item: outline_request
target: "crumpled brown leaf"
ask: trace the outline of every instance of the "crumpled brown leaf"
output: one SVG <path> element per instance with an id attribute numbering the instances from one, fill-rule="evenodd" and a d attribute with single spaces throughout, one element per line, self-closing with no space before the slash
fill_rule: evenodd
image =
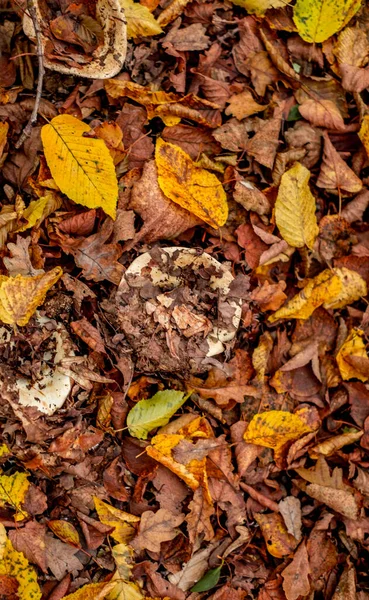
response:
<path id="1" fill-rule="evenodd" d="M 301 596 L 305 597 L 310 593 L 310 586 L 309 577 L 310 571 L 309 558 L 304 540 L 295 553 L 292 562 L 282 571 L 283 583 L 283 587 L 287 600 L 296 600 Z"/>
<path id="2" fill-rule="evenodd" d="M 144 549 L 153 552 L 160 552 L 161 543 L 167 541 L 172 540 L 177 534 L 177 527 L 184 521 L 184 514 L 174 515 L 166 509 L 161 508 L 155 513 L 151 511 L 146 511 L 141 515 L 141 519 L 137 536 L 132 540 L 131 545 L 137 550 Z"/>
<path id="3" fill-rule="evenodd" d="M 332 189 L 341 189 L 353 193 L 358 193 L 362 187 L 362 182 L 347 164 L 340 156 L 330 140 L 327 132 L 324 132 L 324 150 L 320 173 L 316 183 L 317 187 Z"/>

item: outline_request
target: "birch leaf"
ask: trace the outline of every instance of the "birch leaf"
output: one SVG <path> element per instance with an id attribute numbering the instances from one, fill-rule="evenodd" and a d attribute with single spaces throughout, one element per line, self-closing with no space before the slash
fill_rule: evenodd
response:
<path id="1" fill-rule="evenodd" d="M 92 208 L 101 208 L 114 219 L 116 214 L 116 206 L 118 194 L 118 184 L 113 160 L 103 140 L 82 136 L 92 130 L 89 126 L 73 116 L 64 114 L 57 116 L 42 128 L 41 135 L 46 160 L 54 180 L 61 191 L 76 203 Z"/>
<path id="2" fill-rule="evenodd" d="M 319 231 L 315 214 L 316 207 L 315 200 L 311 192 L 308 184 L 310 176 L 310 172 L 301 164 L 297 162 L 293 167 L 283 174 L 281 181 L 275 206 L 275 217 L 278 228 L 283 238 L 290 246 L 298 248 L 305 246 L 312 248 Z"/>
<path id="3" fill-rule="evenodd" d="M 124 12 L 127 22 L 127 37 L 132 38 L 140 36 L 153 36 L 162 33 L 162 29 L 146 6 L 132 0 L 119 0 Z"/>
<path id="4" fill-rule="evenodd" d="M 37 576 L 34 568 L 30 566 L 28 561 L 22 552 L 17 552 L 13 547 L 11 541 L 7 539 L 4 526 L 0 523 L 0 577 L 7 577 L 14 578 L 18 581 L 17 597 L 20 600 L 40 600 L 42 595 L 40 588 L 37 582 Z"/>
<path id="5" fill-rule="evenodd" d="M 171 390 L 165 390 L 156 393 L 152 398 L 140 401 L 132 408 L 127 417 L 127 424 L 129 432 L 131 435 L 140 439 L 147 439 L 148 433 L 158 427 L 166 425 L 175 413 L 182 405 L 188 397 L 182 392 Z"/>
<path id="6" fill-rule="evenodd" d="M 304 41 L 312 43 L 318 43 L 323 42 L 339 31 L 345 25 L 349 22 L 361 6 L 361 0 L 338 0 L 334 2 L 331 0 L 311 0 L 308 2 L 305 0 L 297 0 L 294 9 L 294 14 L 293 18 L 299 34 Z"/>
<path id="7" fill-rule="evenodd" d="M 6 324 L 23 326 L 26 325 L 38 306 L 44 302 L 48 290 L 56 283 L 63 273 L 61 267 L 55 267 L 54 269 L 46 273 L 30 277 L 19 275 L 15 277 L 9 277 L 0 275 L 0 320 Z"/>
<path id="8" fill-rule="evenodd" d="M 228 215 L 228 208 L 225 191 L 217 177 L 213 174 L 202 168 L 197 167 L 188 154 L 176 145 L 165 142 L 161 139 L 157 139 L 155 158 L 158 171 L 158 180 L 160 188 L 168 198 L 217 229 L 226 223 Z"/>

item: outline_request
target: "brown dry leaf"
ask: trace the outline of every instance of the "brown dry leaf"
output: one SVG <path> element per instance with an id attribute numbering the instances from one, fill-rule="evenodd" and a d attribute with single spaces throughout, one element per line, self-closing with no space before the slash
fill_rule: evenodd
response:
<path id="1" fill-rule="evenodd" d="M 208 541 L 212 540 L 214 536 L 214 531 L 210 519 L 215 512 L 215 510 L 212 504 L 207 497 L 202 488 L 198 488 L 194 493 L 193 498 L 189 505 L 189 512 L 186 518 L 188 532 L 190 541 L 192 544 L 196 544 L 198 538 Z"/>
<path id="2" fill-rule="evenodd" d="M 369 82 L 369 70 L 364 68 L 368 61 L 369 53 L 369 43 L 366 34 L 362 29 L 354 27 L 346 27 L 339 35 L 333 51 L 339 63 L 339 67 L 342 78 L 342 87 L 348 91 L 361 93 L 368 86 Z"/>
<path id="3" fill-rule="evenodd" d="M 288 496 L 279 502 L 279 510 L 283 517 L 288 533 L 294 536 L 297 541 L 300 541 L 302 536 L 302 520 L 301 503 L 299 499 L 293 496 Z"/>
<path id="4" fill-rule="evenodd" d="M 273 556 L 277 558 L 281 558 L 290 554 L 295 548 L 298 543 L 293 536 L 288 533 L 285 527 L 283 519 L 281 515 L 277 513 L 264 514 L 258 513 L 254 515 L 254 516 L 262 531 L 263 536 L 265 540 L 268 552 Z"/>
<path id="5" fill-rule="evenodd" d="M 223 148 L 235 152 L 246 149 L 248 138 L 248 130 L 246 122 L 239 122 L 236 118 L 231 118 L 223 125 L 212 131 L 212 135 Z"/>
<path id="6" fill-rule="evenodd" d="M 79 571 L 83 569 L 83 566 L 75 554 L 80 550 L 62 542 L 51 535 L 46 535 L 45 541 L 46 559 L 47 568 L 52 572 L 56 579 L 60 580 L 68 573 L 75 571 Z"/>
<path id="7" fill-rule="evenodd" d="M 169 239 L 176 238 L 185 231 L 202 223 L 201 219 L 192 214 L 188 211 L 170 200 L 164 195 L 159 186 L 157 176 L 157 168 L 154 161 L 147 161 L 143 169 L 141 179 L 133 185 L 129 207 L 139 214 L 144 223 L 141 229 L 133 240 L 131 245 L 142 239 L 148 243 L 152 243 L 160 239 Z"/>
<path id="8" fill-rule="evenodd" d="M 267 51 L 263 51 L 252 53 L 246 63 L 246 69 L 250 71 L 251 79 L 256 92 L 261 97 L 265 96 L 265 94 L 267 87 L 280 79 L 280 74 L 273 64 Z"/>
<path id="9" fill-rule="evenodd" d="M 353 444 L 361 438 L 364 432 L 362 431 L 355 432 L 350 432 L 339 435 L 328 439 L 318 444 L 309 450 L 309 454 L 311 458 L 318 459 L 319 455 L 330 456 L 334 454 L 338 450 L 347 445 Z"/>
<path id="10" fill-rule="evenodd" d="M 43 572 L 47 574 L 46 551 L 45 539 L 46 533 L 46 529 L 45 525 L 35 522 L 28 522 L 23 528 L 19 528 L 9 531 L 9 537 L 14 547 L 18 552 L 22 552 L 27 559 L 31 562 L 38 565 Z"/>
<path id="11" fill-rule="evenodd" d="M 90 280 L 99 281 L 108 280 L 118 285 L 124 272 L 123 266 L 116 260 L 122 255 L 122 249 L 120 245 L 116 243 L 106 243 L 112 234 L 114 226 L 114 222 L 110 219 L 106 219 L 97 233 L 85 238 L 72 238 L 61 233 L 58 234 L 63 251 L 74 256 L 76 265 L 82 269 L 85 279 Z"/>
<path id="12" fill-rule="evenodd" d="M 164 27 L 177 18 L 183 11 L 189 2 L 191 0 L 172 0 L 169 4 L 160 14 L 157 21 L 161 27 Z"/>
<path id="13" fill-rule="evenodd" d="M 284 281 L 280 281 L 276 284 L 271 284 L 266 280 L 260 288 L 260 286 L 256 288 L 251 292 L 250 297 L 260 308 L 261 312 L 265 312 L 271 310 L 273 311 L 278 310 L 287 298 L 286 294 L 283 292 L 286 288 L 286 284 Z"/>
<path id="14" fill-rule="evenodd" d="M 268 105 L 261 105 L 255 101 L 250 91 L 247 90 L 238 94 L 231 96 L 228 101 L 229 105 L 226 109 L 225 112 L 226 115 L 230 115 L 235 117 L 240 121 L 254 114 L 262 111 L 266 109 Z"/>
<path id="15" fill-rule="evenodd" d="M 345 219 L 350 224 L 361 220 L 369 204 L 369 190 L 363 189 L 360 194 L 359 194 L 344 207 L 341 213 L 341 217 Z"/>
<path id="16" fill-rule="evenodd" d="M 0 276 L 0 320 L 7 324 L 23 326 L 27 324 L 37 308 L 44 302 L 46 295 L 50 288 L 59 280 L 63 273 L 61 267 L 55 267 L 52 271 L 31 277 L 26 277 L 19 275 L 12 277 Z"/>
<path id="17" fill-rule="evenodd" d="M 333 596 L 332 600 L 357 600 L 355 569 L 349 565 L 345 567 L 340 579 Z"/>
<path id="18" fill-rule="evenodd" d="M 208 373 L 207 379 L 203 382 L 195 377 L 190 378 L 188 384 L 188 388 L 197 392 L 204 399 L 213 398 L 219 406 L 227 406 L 231 400 L 242 403 L 245 396 L 257 396 L 258 392 L 254 387 L 249 384 L 253 371 L 249 355 L 245 350 L 236 349 L 234 358 L 228 363 L 229 371 L 229 375 L 222 370 L 216 367 L 211 368 Z"/>
<path id="19" fill-rule="evenodd" d="M 1 122 L 0 123 L 0 160 L 2 156 L 5 146 L 7 142 L 8 131 L 9 129 L 9 125 L 6 121 L 5 123 Z"/>
<path id="20" fill-rule="evenodd" d="M 76 334 L 93 350 L 97 352 L 106 353 L 104 343 L 100 333 L 86 318 L 83 318 L 78 321 L 71 322 L 71 327 Z"/>
<path id="21" fill-rule="evenodd" d="M 302 116 L 313 125 L 320 127 L 324 127 L 328 129 L 334 129 L 338 131 L 344 131 L 345 127 L 344 121 L 341 113 L 339 109 L 333 101 L 325 99 L 321 99 L 317 100 L 312 98 L 309 98 L 302 103 L 299 107 L 299 111 Z"/>
<path id="22" fill-rule="evenodd" d="M 260 215 L 260 216 L 269 214 L 271 210 L 270 204 L 266 196 L 250 181 L 243 180 L 236 182 L 233 196 L 234 200 L 243 206 L 247 210 L 253 211 Z"/>
<path id="23" fill-rule="evenodd" d="M 219 154 L 220 150 L 220 144 L 214 140 L 215 134 L 213 137 L 214 132 L 210 132 L 204 128 L 181 124 L 170 127 L 165 127 L 161 134 L 164 141 L 180 146 L 195 162 L 199 158 L 202 153 L 213 154 Z"/>
<path id="24" fill-rule="evenodd" d="M 178 533 L 177 527 L 179 527 L 185 518 L 183 514 L 178 515 L 174 515 L 167 510 L 161 508 L 155 513 L 151 511 L 146 511 L 142 514 L 138 532 L 136 536 L 131 543 L 132 547 L 138 550 L 144 549 L 153 552 L 160 552 L 161 543 L 167 541 L 172 540 Z"/>
<path id="25" fill-rule="evenodd" d="M 21 236 L 17 235 L 16 243 L 8 243 L 7 246 L 12 257 L 4 257 L 3 260 L 4 264 L 7 269 L 10 276 L 13 277 L 17 275 L 30 276 L 41 275 L 45 271 L 34 268 L 31 261 L 29 248 L 31 243 L 31 237 L 23 238 Z"/>
<path id="26" fill-rule="evenodd" d="M 318 187 L 329 189 L 341 189 L 351 193 L 358 193 L 362 188 L 362 182 L 355 174 L 337 152 L 329 138 L 328 133 L 324 131 L 324 150 L 320 173 L 316 183 Z"/>
<path id="27" fill-rule="evenodd" d="M 301 596 L 306 597 L 310 591 L 310 583 L 309 579 L 310 569 L 308 553 L 304 542 L 303 541 L 295 553 L 295 554 L 291 563 L 282 571 L 283 583 L 283 589 L 286 595 L 287 600 L 296 600 Z"/>
<path id="28" fill-rule="evenodd" d="M 272 170 L 279 142 L 279 135 L 284 107 L 284 103 L 282 102 L 274 109 L 273 117 L 264 123 L 247 145 L 247 153 L 254 157 L 256 161 Z"/>

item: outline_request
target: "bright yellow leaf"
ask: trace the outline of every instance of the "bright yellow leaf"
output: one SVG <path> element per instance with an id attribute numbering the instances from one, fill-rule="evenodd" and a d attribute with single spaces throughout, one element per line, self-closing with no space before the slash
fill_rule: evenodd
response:
<path id="1" fill-rule="evenodd" d="M 294 9 L 294 14 L 293 18 L 299 34 L 304 41 L 312 43 L 318 43 L 323 42 L 339 31 L 342 27 L 346 25 L 355 14 L 361 5 L 361 0 L 337 0 L 334 2 L 331 0 L 297 0 Z"/>
<path id="2" fill-rule="evenodd" d="M 86 137 L 82 135 L 92 130 L 89 126 L 73 116 L 64 114 L 53 118 L 50 123 L 42 127 L 41 136 L 46 160 L 52 176 L 60 190 L 76 203 L 92 208 L 102 208 L 110 217 L 115 218 L 118 193 L 118 184 L 113 160 L 106 145 L 103 140 Z"/>
<path id="3" fill-rule="evenodd" d="M 233 3 L 246 9 L 248 13 L 253 13 L 259 15 L 263 15 L 268 9 L 275 8 L 284 8 L 292 0 L 231 0 Z"/>
<path id="4" fill-rule="evenodd" d="M 369 157 L 369 115 L 365 115 L 362 121 L 359 133 L 358 134 L 365 148 L 367 154 Z"/>
<path id="5" fill-rule="evenodd" d="M 0 158 L 2 157 L 3 151 L 5 146 L 7 142 L 7 140 L 9 125 L 7 122 L 0 122 Z"/>
<path id="6" fill-rule="evenodd" d="M 341 268 L 327 269 L 314 278 L 309 280 L 303 289 L 286 304 L 269 317 L 269 322 L 274 322 L 280 319 L 308 319 L 317 307 L 322 306 L 327 309 L 338 308 L 342 308 L 356 301 L 367 294 L 367 287 L 365 282 L 359 274 L 344 267 Z"/>
<path id="7" fill-rule="evenodd" d="M 136 83 L 118 79 L 110 79 L 105 81 L 104 85 L 107 93 L 113 98 L 115 99 L 126 96 L 145 106 L 155 106 L 178 102 L 180 96 L 171 92 L 157 91 L 152 91 L 149 87 L 140 85 Z"/>
<path id="8" fill-rule="evenodd" d="M 282 558 L 292 553 L 299 542 L 292 535 L 288 533 L 282 516 L 278 513 L 274 513 L 264 514 L 258 513 L 254 515 L 256 520 L 260 527 L 266 543 L 266 548 L 271 555 L 278 558 Z"/>
<path id="9" fill-rule="evenodd" d="M 279 230 L 283 238 L 290 246 L 300 248 L 306 245 L 311 249 L 319 232 L 315 214 L 316 208 L 315 200 L 311 192 L 308 184 L 310 176 L 310 171 L 297 161 L 294 166 L 283 174 L 281 181 L 275 206 L 275 219 Z"/>
<path id="10" fill-rule="evenodd" d="M 107 600 L 143 600 L 148 600 L 142 593 L 139 587 L 136 583 L 132 582 L 124 581 L 120 580 L 118 572 L 116 572 L 113 577 L 111 581 L 113 582 L 117 580 L 116 586 L 111 590 L 107 596 Z"/>
<path id="11" fill-rule="evenodd" d="M 22 326 L 26 325 L 34 313 L 38 306 L 42 304 L 48 291 L 58 280 L 62 276 L 63 272 L 60 267 L 56 267 L 49 272 L 31 277 L 20 275 L 13 277 L 9 277 L 0 275 L 0 320 L 7 324 Z"/>
<path id="12" fill-rule="evenodd" d="M 115 582 L 109 581 L 111 582 L 94 583 L 85 585 L 80 588 L 75 592 L 66 596 L 64 596 L 62 600 L 102 600 L 108 597 L 109 592 L 116 586 Z"/>
<path id="13" fill-rule="evenodd" d="M 363 338 L 365 334 L 362 330 L 354 327 L 349 333 L 346 339 L 340 348 L 336 356 L 336 359 L 342 379 L 347 380 L 354 378 L 359 379 L 364 382 L 368 380 L 368 376 L 360 372 L 361 371 L 349 362 L 350 357 L 357 357 L 367 359 L 369 363 Z"/>
<path id="14" fill-rule="evenodd" d="M 54 534 L 58 537 L 64 542 L 78 548 L 81 547 L 80 540 L 78 532 L 74 526 L 70 523 L 64 520 L 49 520 L 47 523 L 48 527 L 52 530 Z"/>
<path id="15" fill-rule="evenodd" d="M 310 424 L 303 418 L 305 413 L 300 411 L 293 413 L 275 410 L 256 414 L 252 419 L 248 426 L 244 436 L 246 442 L 266 447 L 271 448 L 275 451 L 276 455 L 279 455 L 282 448 L 287 442 L 294 441 L 316 429 L 317 424 Z"/>
<path id="16" fill-rule="evenodd" d="M 17 592 L 17 598 L 20 600 L 40 600 L 42 596 L 40 588 L 37 581 L 37 577 L 35 569 L 29 565 L 29 563 L 22 552 L 17 552 L 13 547 L 12 543 L 6 536 L 6 532 L 4 526 L 0 523 L 0 576 L 15 578 L 19 585 Z"/>
<path id="17" fill-rule="evenodd" d="M 170 199 L 215 228 L 218 228 L 225 224 L 228 216 L 228 208 L 226 195 L 221 183 L 215 175 L 201 168 L 196 167 L 189 155 L 176 145 L 165 142 L 159 138 L 156 144 L 155 158 L 158 171 L 158 179 L 159 185 L 164 194 Z"/>
<path id="18" fill-rule="evenodd" d="M 110 534 L 111 537 L 119 543 L 127 543 L 135 536 L 135 529 L 133 524 L 139 522 L 140 518 L 136 516 L 117 509 L 99 499 L 98 497 L 94 497 L 94 503 L 99 519 L 103 524 L 115 529 Z"/>
<path id="19" fill-rule="evenodd" d="M 0 447 L 0 458 L 9 454 L 10 454 L 10 451 L 7 445 L 5 444 L 1 444 Z"/>
<path id="20" fill-rule="evenodd" d="M 21 232 L 34 226 L 39 227 L 43 220 L 58 209 L 62 205 L 62 201 L 60 195 L 50 190 L 42 197 L 37 200 L 31 202 L 27 208 L 22 212 L 22 218 L 27 220 L 26 224 L 17 229 L 17 231 Z"/>
<path id="21" fill-rule="evenodd" d="M 127 37 L 132 38 L 140 36 L 153 36 L 162 33 L 163 31 L 158 23 L 147 7 L 142 5 L 138 2 L 134 2 L 133 0 L 120 0 L 120 3 L 124 11 L 127 22 Z"/>
<path id="22" fill-rule="evenodd" d="M 112 548 L 112 554 L 118 570 L 115 572 L 111 581 L 116 581 L 116 585 L 112 590 L 107 597 L 107 600 L 142 600 L 144 597 L 136 583 L 128 581 L 130 580 L 133 564 L 133 557 L 134 553 L 132 548 L 125 544 L 118 544 Z"/>
<path id="23" fill-rule="evenodd" d="M 28 516 L 28 513 L 22 509 L 22 504 L 24 503 L 25 497 L 29 487 L 29 483 L 27 474 L 19 472 L 17 472 L 10 475 L 0 475 L 0 506 L 9 506 L 16 512 L 14 517 L 16 521 L 22 520 Z"/>

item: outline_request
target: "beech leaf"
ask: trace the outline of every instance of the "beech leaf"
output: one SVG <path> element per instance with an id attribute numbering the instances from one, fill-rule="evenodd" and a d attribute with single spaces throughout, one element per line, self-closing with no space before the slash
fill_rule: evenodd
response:
<path id="1" fill-rule="evenodd" d="M 149 432 L 156 428 L 166 425 L 177 410 L 181 407 L 188 397 L 182 392 L 171 390 L 164 390 L 156 393 L 152 398 L 139 401 L 131 410 L 128 414 L 127 419 L 128 430 L 131 435 L 140 439 L 147 439 Z"/>
<path id="2" fill-rule="evenodd" d="M 28 561 L 25 557 L 22 552 L 17 552 L 13 547 L 11 541 L 7 539 L 4 526 L 0 523 L 0 577 L 4 576 L 16 579 L 18 583 L 17 596 L 20 600 L 40 600 L 42 595 L 40 588 L 37 582 L 37 576 L 34 568 L 30 566 Z"/>
<path id="3" fill-rule="evenodd" d="M 127 22 L 127 37 L 132 38 L 140 36 L 153 36 L 162 33 L 162 29 L 147 7 L 139 3 L 132 0 L 119 0 L 124 12 Z"/>
<path id="4" fill-rule="evenodd" d="M 340 0 L 333 2 L 330 0 L 311 0 L 309 3 L 304 0 L 297 0 L 294 9 L 294 14 L 293 18 L 299 34 L 304 41 L 312 43 L 318 43 L 323 42 L 339 31 L 343 26 L 349 22 L 361 6 L 361 0 Z"/>

